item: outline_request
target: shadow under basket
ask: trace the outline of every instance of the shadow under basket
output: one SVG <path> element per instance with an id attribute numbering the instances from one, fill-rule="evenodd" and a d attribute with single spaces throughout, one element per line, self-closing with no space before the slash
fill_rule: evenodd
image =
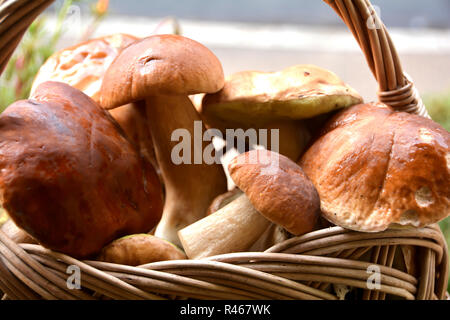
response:
<path id="1" fill-rule="evenodd" d="M 136 267 L 93 261 L 81 261 L 34 244 L 17 244 L 0 231 L 0 289 L 3 299 L 182 299 L 323 299 L 377 300 L 394 299 L 442 300 L 447 298 L 448 264 L 448 251 L 444 236 L 436 224 L 423 228 L 389 230 L 378 233 L 361 233 L 338 227 L 329 227 L 287 240 L 263 252 L 248 252 L 227 254 L 200 260 L 164 261 Z M 411 80 L 403 71 L 396 51 L 388 32 L 368 0 L 325 0 L 343 20 L 359 44 L 370 68 L 379 84 L 379 100 L 398 110 L 429 117 L 420 97 Z M 54 1 L 41 0 L 0 0 L 0 71 L 4 70 L 7 63 L 32 21 Z M 74 290 L 68 284 L 70 270 L 80 270 L 81 289 Z"/>

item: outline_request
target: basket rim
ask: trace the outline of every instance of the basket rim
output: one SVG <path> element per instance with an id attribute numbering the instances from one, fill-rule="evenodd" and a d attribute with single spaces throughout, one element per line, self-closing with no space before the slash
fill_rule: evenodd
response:
<path id="1" fill-rule="evenodd" d="M 383 278 L 380 291 L 384 294 L 391 294 L 413 300 L 420 294 L 425 298 L 443 299 L 446 292 L 445 280 L 435 293 L 427 283 L 434 282 L 429 279 L 436 267 L 441 273 L 448 269 L 447 251 L 443 251 L 442 264 L 437 263 L 439 253 L 434 250 L 441 247 L 423 243 L 425 254 L 429 256 L 425 261 L 429 267 L 425 268 L 426 281 L 387 265 L 339 257 L 278 252 L 253 252 L 232 253 L 196 260 L 178 260 L 157 262 L 135 267 L 90 260 L 80 261 L 66 255 L 52 251 L 36 244 L 16 244 L 0 230 L 0 271 L 2 263 L 15 276 L 36 286 L 47 290 L 47 298 L 66 298 L 91 299 L 83 292 L 75 297 L 59 290 L 66 290 L 63 285 L 58 288 L 48 286 L 49 278 L 35 276 L 50 273 L 64 281 L 66 267 L 75 265 L 80 267 L 87 282 L 87 287 L 115 299 L 161 299 L 160 295 L 152 293 L 150 288 L 158 293 L 182 293 L 192 298 L 206 299 L 201 290 L 208 292 L 209 297 L 215 296 L 224 299 L 337 299 L 337 297 L 300 281 L 316 282 L 325 281 L 336 284 L 349 285 L 363 289 L 367 286 L 363 275 L 369 266 L 379 266 Z M 288 245 L 278 246 L 284 250 L 293 244 L 304 241 L 314 242 L 319 234 L 334 234 L 339 230 L 345 235 L 352 234 L 359 236 L 390 236 L 393 241 L 403 240 L 407 237 L 436 244 L 443 242 L 442 233 L 434 225 L 420 229 L 387 231 L 375 234 L 365 234 L 336 227 L 319 230 L 306 235 L 286 240 Z M 3 274 L 0 278 L 0 288 L 4 287 L 8 277 Z M 29 298 L 30 293 L 23 289 L 18 293 Z M 331 235 L 329 243 L 335 242 Z M 446 274 L 441 274 L 441 278 L 446 278 Z"/>

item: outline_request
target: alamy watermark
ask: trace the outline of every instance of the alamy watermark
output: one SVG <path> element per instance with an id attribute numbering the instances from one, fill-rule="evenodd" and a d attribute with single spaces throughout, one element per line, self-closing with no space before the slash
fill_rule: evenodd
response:
<path id="1" fill-rule="evenodd" d="M 66 281 L 67 288 L 71 290 L 80 290 L 81 288 L 81 271 L 78 265 L 69 265 L 66 270 L 66 273 L 70 275 L 69 276 Z"/>
<path id="2" fill-rule="evenodd" d="M 381 288 L 381 270 L 379 266 L 375 265 L 371 265 L 367 268 L 366 272 L 371 275 L 368 278 L 366 282 L 367 288 L 370 290 L 380 290 Z"/>
<path id="3" fill-rule="evenodd" d="M 171 149 L 171 160 L 174 165 L 189 164 L 221 164 L 227 152 L 234 149 L 238 154 L 243 153 L 250 148 L 259 149 L 268 149 L 268 140 L 270 135 L 270 150 L 276 153 L 279 153 L 279 129 L 257 129 L 251 128 L 246 130 L 242 129 L 225 129 L 225 137 L 219 129 L 208 129 L 203 132 L 203 125 L 202 121 L 194 121 L 193 137 L 189 130 L 182 128 L 174 130 L 171 135 L 171 142 L 179 142 Z M 250 163 L 260 163 L 268 160 L 266 159 L 252 159 L 251 156 L 245 160 Z M 273 156 L 274 159 L 268 159 L 272 162 L 278 158 Z M 204 142 L 209 143 L 204 148 Z"/>
<path id="4" fill-rule="evenodd" d="M 380 7 L 376 6 L 372 6 L 370 7 L 369 8 L 369 17 L 367 20 L 366 24 L 368 29 L 372 30 L 376 29 L 377 30 L 382 29 L 383 25 L 381 21 L 381 11 Z"/>

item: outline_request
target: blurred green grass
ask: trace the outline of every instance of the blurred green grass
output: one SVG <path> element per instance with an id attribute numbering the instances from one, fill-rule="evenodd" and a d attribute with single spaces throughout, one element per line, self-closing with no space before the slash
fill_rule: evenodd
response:
<path id="1" fill-rule="evenodd" d="M 429 113 L 433 120 L 439 123 L 448 131 L 450 131 L 450 87 L 449 90 L 445 92 L 434 94 L 427 94 L 422 97 Z"/>
<path id="2" fill-rule="evenodd" d="M 448 131 L 450 131 L 450 87 L 449 90 L 445 92 L 434 94 L 427 94 L 422 97 L 429 113 L 433 120 L 439 123 Z M 440 225 L 442 231 L 445 236 L 447 241 L 447 244 L 450 248 L 450 217 L 441 222 Z M 450 291 L 450 282 L 449 280 L 448 290 Z"/>

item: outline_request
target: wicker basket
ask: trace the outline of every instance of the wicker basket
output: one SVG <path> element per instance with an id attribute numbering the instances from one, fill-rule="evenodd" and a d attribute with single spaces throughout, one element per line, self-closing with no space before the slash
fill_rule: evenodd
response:
<path id="1" fill-rule="evenodd" d="M 337 227 L 327 228 L 285 241 L 262 253 L 233 253 L 200 260 L 168 261 L 134 267 L 91 261 L 79 261 L 66 255 L 53 252 L 38 245 L 17 244 L 0 231 L 0 291 L 4 292 L 3 299 L 231 299 L 338 299 L 343 290 L 352 289 L 347 298 L 376 300 L 391 299 L 445 299 L 448 275 L 448 252 L 445 240 L 438 225 L 417 229 L 389 230 L 379 233 L 360 233 Z M 396 109 L 428 116 L 425 108 L 411 80 L 404 74 L 397 54 L 389 35 L 368 0 L 326 0 L 347 25 L 357 40 L 380 87 L 379 99 Z M 41 0 L 0 0 L 0 67 L 2 71 L 29 25 L 53 1 Z M 67 268 L 73 264 L 81 269 L 81 290 L 70 290 L 67 285 Z M 367 271 L 375 266 L 381 273 L 380 286 L 370 290 L 367 282 L 370 275 Z M 379 28 L 367 28 L 368 21 Z"/>

